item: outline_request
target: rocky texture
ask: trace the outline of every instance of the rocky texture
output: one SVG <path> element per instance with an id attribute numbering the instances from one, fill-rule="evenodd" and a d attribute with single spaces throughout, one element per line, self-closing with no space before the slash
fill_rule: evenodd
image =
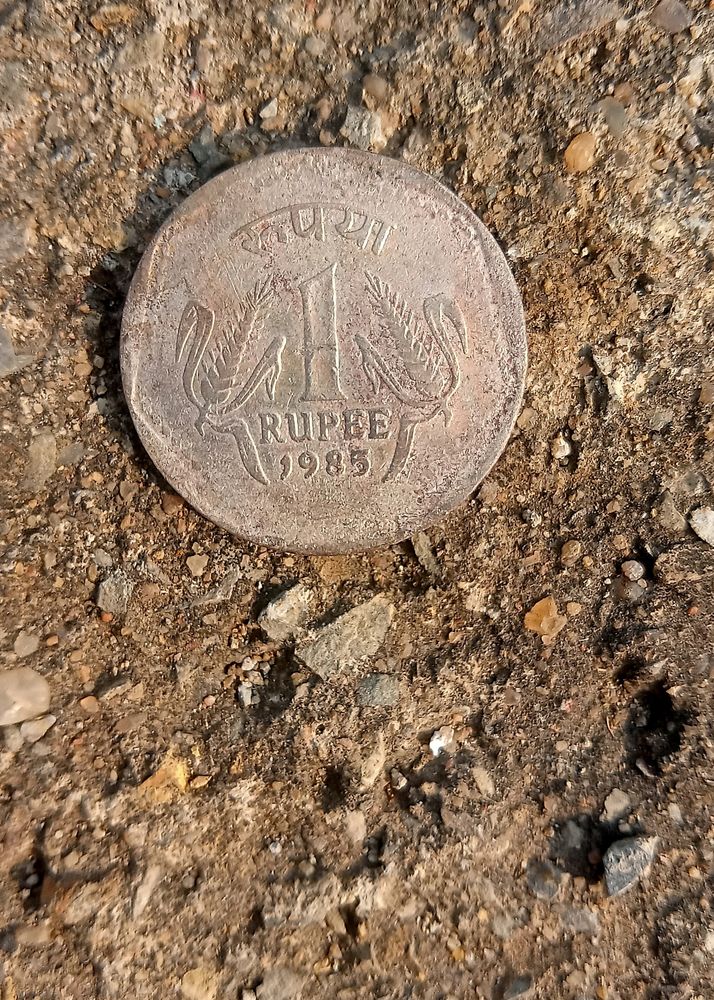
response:
<path id="1" fill-rule="evenodd" d="M 397 704 L 399 699 L 399 679 L 389 674 L 371 674 L 363 679 L 360 683 L 358 693 L 359 703 L 364 706 L 376 706 L 389 707 Z"/>
<path id="2" fill-rule="evenodd" d="M 714 20 L 705 0 L 686 0 L 688 26 L 671 34 L 651 18 L 655 7 L 607 0 L 456 4 L 305 2 L 205 3 L 3 3 L 0 25 L 1 215 L 14 221 L 0 277 L 0 571 L 0 671 L 34 667 L 50 682 L 55 723 L 35 744 L 24 738 L 48 719 L 45 692 L 33 720 L 3 727 L 0 743 L 2 999 L 182 998 L 182 989 L 216 989 L 216 1000 L 252 1000 L 279 968 L 295 973 L 299 1000 L 502 999 L 507 990 L 526 986 L 535 1000 L 713 997 L 711 837 L 714 550 L 689 525 L 695 510 L 714 507 L 711 256 Z M 474 497 L 416 542 L 348 558 L 308 558 L 255 549 L 211 526 L 171 492 L 149 463 L 132 429 L 118 374 L 118 324 L 128 281 L 161 220 L 220 166 L 298 144 L 338 144 L 349 107 L 379 112 L 388 154 L 427 170 L 475 208 L 506 253 L 523 295 L 530 344 L 525 404 L 505 453 Z M 273 599 L 297 585 L 310 588 L 313 635 L 378 595 L 395 609 L 378 650 L 323 684 L 293 654 L 301 639 L 272 640 L 257 618 Z M 658 836 L 659 857 L 633 889 L 608 900 L 603 861 L 614 839 Z M 97 586 L 119 569 L 135 586 L 124 614 L 97 607 Z M 374 674 L 398 679 L 400 702 L 392 707 L 360 705 L 360 684 Z M 563 625 L 550 643 L 524 625 L 525 614 L 549 596 Z M 582 174 L 566 170 L 563 152 L 584 131 L 597 137 L 596 161 Z M 526 875 L 533 859 L 561 873 L 553 898 L 535 895 Z M 55 439 L 55 468 L 36 451 L 39 486 L 26 485 L 32 444 L 42 433 Z M 623 580 L 641 591 L 637 601 L 617 599 L 612 584 Z M 447 728 L 451 750 L 434 756 L 428 743 Z M 20 660 L 13 645 L 21 632 L 38 643 Z M 626 816 L 608 800 L 616 789 L 631 802 Z M 185 560 L 208 555 L 202 575 L 193 577 Z M 646 568 L 639 581 L 622 576 L 629 560 Z M 259 117 L 275 98 L 275 117 Z"/>

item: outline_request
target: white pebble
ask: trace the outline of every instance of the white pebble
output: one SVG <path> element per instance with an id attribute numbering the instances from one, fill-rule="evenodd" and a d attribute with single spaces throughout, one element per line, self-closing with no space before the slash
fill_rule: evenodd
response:
<path id="1" fill-rule="evenodd" d="M 622 573 L 625 578 L 631 581 L 638 581 L 644 576 L 645 568 L 638 560 L 628 560 L 622 563 L 621 568 Z"/>
<path id="2" fill-rule="evenodd" d="M 454 729 L 450 726 L 446 726 L 434 732 L 428 745 L 433 756 L 437 757 L 443 752 L 452 752 L 455 746 Z"/>
<path id="3" fill-rule="evenodd" d="M 695 510 L 690 517 L 690 524 L 695 533 L 704 541 L 714 547 L 714 510 L 707 507 L 702 507 Z"/>
<path id="4" fill-rule="evenodd" d="M 572 452 L 572 444 L 560 433 L 551 443 L 550 449 L 552 457 L 558 460 L 562 460 L 570 456 Z"/>

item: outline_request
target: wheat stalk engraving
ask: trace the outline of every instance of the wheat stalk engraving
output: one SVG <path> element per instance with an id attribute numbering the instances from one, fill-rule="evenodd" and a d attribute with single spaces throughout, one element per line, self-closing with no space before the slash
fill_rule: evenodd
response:
<path id="1" fill-rule="evenodd" d="M 239 299 L 228 320 L 216 330 L 215 313 L 195 300 L 188 301 L 180 321 L 176 345 L 176 361 L 183 364 L 182 384 L 187 397 L 197 408 L 196 428 L 202 436 L 207 425 L 220 432 L 233 434 L 246 470 L 260 483 L 268 483 L 246 421 L 239 410 L 263 383 L 268 396 L 272 401 L 281 367 L 281 354 L 286 342 L 283 336 L 274 337 L 247 378 L 240 370 L 248 341 L 258 333 L 266 312 L 274 297 L 272 281 L 257 282 L 252 289 Z"/>
<path id="2" fill-rule="evenodd" d="M 218 417 L 229 412 L 241 390 L 241 378 L 240 367 L 248 340 L 256 332 L 264 310 L 272 301 L 273 291 L 270 281 L 257 284 L 237 304 L 229 321 L 212 337 L 214 322 L 208 327 L 207 310 L 196 303 L 189 303 L 187 323 L 198 323 L 198 349 L 194 348 L 192 371 L 188 370 L 193 388 L 193 401 L 199 406 L 199 415 L 196 422 L 196 429 L 201 433 L 209 416 Z"/>
<path id="3" fill-rule="evenodd" d="M 461 381 L 460 367 L 451 340 L 455 335 L 463 351 L 467 351 L 467 332 L 463 316 L 456 302 L 443 294 L 428 297 L 423 304 L 424 322 L 420 321 L 399 292 L 375 275 L 366 273 L 367 289 L 377 311 L 381 329 L 392 346 L 386 356 L 377 344 L 361 334 L 355 337 L 362 356 L 363 369 L 376 393 L 384 385 L 401 406 L 398 435 L 391 463 L 384 477 L 385 481 L 394 479 L 405 467 L 410 456 L 417 426 L 427 422 L 440 413 L 446 422 L 450 419 L 449 400 Z"/>
<path id="4" fill-rule="evenodd" d="M 447 382 L 447 363 L 434 335 L 420 322 L 399 292 L 391 288 L 388 283 L 374 275 L 366 273 L 367 285 L 373 301 L 381 311 L 384 326 L 391 335 L 394 344 L 407 370 L 415 388 L 426 398 L 439 398 Z"/>

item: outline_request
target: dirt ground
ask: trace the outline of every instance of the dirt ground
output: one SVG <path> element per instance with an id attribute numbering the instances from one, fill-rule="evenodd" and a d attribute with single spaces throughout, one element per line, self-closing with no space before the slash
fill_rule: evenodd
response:
<path id="1" fill-rule="evenodd" d="M 178 998 L 185 1000 L 556 998 L 626 1000 L 714 996 L 712 621 L 714 581 L 714 362 L 711 354 L 713 73 L 711 5 L 578 0 L 297 2 L 4 0 L 0 6 L 0 129 L 2 148 L 0 245 L 2 560 L 1 669 L 32 668 L 50 684 L 41 722 L 5 726 L 0 762 L 0 998 Z M 443 180 L 479 214 L 506 252 L 524 299 L 531 358 L 524 407 L 506 452 L 471 501 L 432 530 L 394 548 L 346 558 L 306 558 L 257 549 L 228 536 L 183 505 L 153 468 L 132 428 L 118 377 L 118 337 L 123 298 L 142 250 L 172 207 L 224 167 L 281 147 L 352 143 L 407 161 Z M 322 680 L 299 651 L 376 596 L 393 617 L 369 654 Z M 297 584 L 309 611 L 303 630 L 277 639 L 262 610 Z M 625 840 L 624 893 L 607 892 L 607 851 Z"/>

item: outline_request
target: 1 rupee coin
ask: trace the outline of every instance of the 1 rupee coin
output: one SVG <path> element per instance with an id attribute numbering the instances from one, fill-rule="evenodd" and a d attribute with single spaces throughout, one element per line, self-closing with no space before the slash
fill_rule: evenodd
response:
<path id="1" fill-rule="evenodd" d="M 144 255 L 132 283 L 122 320 L 121 363 L 126 399 L 144 447 L 166 479 L 196 509 L 222 527 L 257 544 L 306 553 L 340 553 L 395 543 L 442 516 L 470 496 L 504 448 L 520 405 L 527 354 L 521 297 L 502 253 L 481 222 L 461 200 L 433 178 L 396 160 L 346 149 L 300 149 L 271 154 L 226 171 L 189 197 L 162 227 Z"/>

